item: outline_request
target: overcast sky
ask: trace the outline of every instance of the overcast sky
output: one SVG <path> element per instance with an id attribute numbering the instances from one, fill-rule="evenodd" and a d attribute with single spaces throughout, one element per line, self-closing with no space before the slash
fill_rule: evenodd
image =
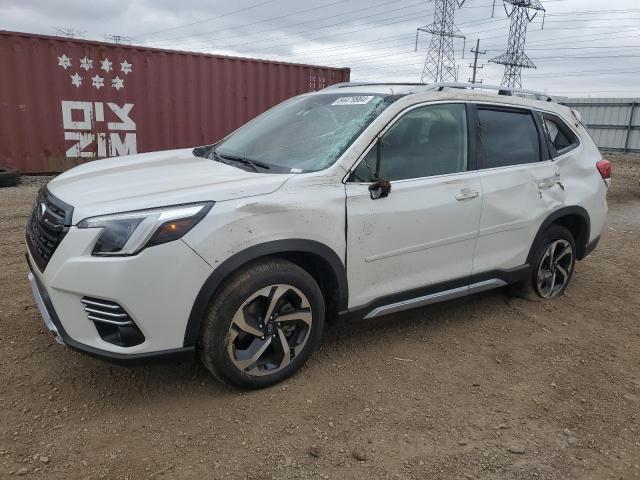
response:
<path id="1" fill-rule="evenodd" d="M 178 2 L 171 0 L 0 0 L 0 29 L 55 35 L 57 28 L 73 30 L 84 38 L 104 40 L 106 34 L 129 37 L 132 44 L 272 59 L 314 64 L 351 67 L 353 81 L 419 81 L 430 38 L 429 34 L 420 34 L 417 53 L 415 47 L 415 29 L 433 22 L 433 3 L 426 0 L 318 0 L 310 3 L 297 0 L 182 0 Z M 523 71 L 523 88 L 544 90 L 556 95 L 579 96 L 640 96 L 640 1 L 631 0 L 541 0 L 547 12 L 543 29 L 541 12 L 528 27 L 527 52 L 538 69 Z M 500 84 L 504 67 L 487 62 L 506 50 L 510 21 L 500 0 L 496 0 L 495 14 L 492 19 L 492 0 L 467 0 L 456 13 L 456 24 L 466 36 L 466 47 L 463 60 L 463 40 L 455 41 L 460 81 L 467 81 L 471 74 L 469 51 L 479 37 L 482 50 L 488 51 L 480 60 L 485 66 L 478 74 L 487 84 Z"/>

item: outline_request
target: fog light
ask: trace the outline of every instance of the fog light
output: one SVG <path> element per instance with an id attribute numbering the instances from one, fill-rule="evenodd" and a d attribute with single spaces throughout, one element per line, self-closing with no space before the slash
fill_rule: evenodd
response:
<path id="1" fill-rule="evenodd" d="M 118 304 L 111 301 L 87 297 L 83 297 L 81 301 L 87 314 L 87 318 L 93 322 L 100 336 L 105 342 L 124 347 L 130 347 L 141 344 L 145 341 L 145 337 L 126 311 Z"/>

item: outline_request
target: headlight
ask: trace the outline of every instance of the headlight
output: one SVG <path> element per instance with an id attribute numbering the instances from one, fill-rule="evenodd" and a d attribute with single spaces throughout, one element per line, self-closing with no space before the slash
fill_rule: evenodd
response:
<path id="1" fill-rule="evenodd" d="M 204 203 L 190 204 L 100 216 L 85 219 L 78 223 L 77 228 L 103 228 L 102 232 L 95 244 L 92 253 L 99 256 L 132 255 L 145 248 L 179 239 L 198 223 L 208 212 L 213 205 L 213 201 Z"/>

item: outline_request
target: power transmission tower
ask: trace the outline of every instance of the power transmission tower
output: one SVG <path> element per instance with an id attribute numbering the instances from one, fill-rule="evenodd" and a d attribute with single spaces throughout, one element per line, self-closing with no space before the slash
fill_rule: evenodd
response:
<path id="1" fill-rule="evenodd" d="M 116 44 L 127 44 L 127 45 L 131 43 L 131 37 L 119 35 L 108 35 L 108 34 L 104 36 L 104 37 L 106 41 Z"/>
<path id="2" fill-rule="evenodd" d="M 86 32 L 80 30 L 69 28 L 55 27 L 58 36 L 70 38 L 83 38 Z"/>
<path id="3" fill-rule="evenodd" d="M 522 88 L 521 72 L 523 68 L 536 68 L 535 64 L 528 58 L 524 51 L 528 24 L 533 20 L 539 11 L 546 11 L 539 0 L 503 0 L 506 13 L 511 20 L 510 27 L 507 51 L 489 61 L 491 62 L 505 66 L 505 70 L 502 85 L 512 88 Z M 511 11 L 508 10 L 507 4 L 511 4 Z"/>
<path id="4" fill-rule="evenodd" d="M 455 63 L 454 38 L 466 38 L 454 23 L 455 10 L 461 6 L 467 0 L 435 0 L 434 13 L 434 20 L 432 24 L 418 28 L 416 34 L 416 51 L 418 42 L 418 34 L 422 32 L 432 34 L 430 44 L 421 78 L 421 83 L 434 82 L 457 82 L 457 71 Z"/>
<path id="5" fill-rule="evenodd" d="M 471 79 L 469 80 L 471 84 L 479 83 L 483 83 L 483 80 L 477 80 L 477 70 L 483 69 L 485 65 L 478 66 L 478 59 L 479 55 L 484 55 L 488 52 L 484 51 L 480 51 L 479 48 L 480 43 L 480 39 L 477 39 L 476 49 L 471 49 L 471 51 L 474 55 L 474 60 L 473 64 L 468 65 L 473 69 L 473 74 Z"/>

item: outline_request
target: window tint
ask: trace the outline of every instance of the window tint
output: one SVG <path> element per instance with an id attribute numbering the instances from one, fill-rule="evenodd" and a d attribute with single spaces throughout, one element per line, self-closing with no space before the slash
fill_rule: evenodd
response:
<path id="1" fill-rule="evenodd" d="M 449 104 L 447 105 L 435 105 L 417 108 L 407 113 L 391 127 L 374 148 L 372 148 L 354 172 L 355 181 L 371 181 L 375 179 L 376 163 L 380 153 L 379 177 L 390 181 L 417 178 L 466 171 L 468 159 L 467 150 L 467 127 L 465 104 Z"/>
<path id="2" fill-rule="evenodd" d="M 554 157 L 566 153 L 578 145 L 578 139 L 568 126 L 557 117 L 544 114 L 544 119 L 545 129 L 548 137 L 556 152 Z"/>
<path id="3" fill-rule="evenodd" d="M 478 112 L 480 132 L 480 137 L 483 153 L 483 168 L 493 168 L 538 162 L 540 158 L 540 146 L 538 133 L 533 116 L 527 111 L 521 111 L 491 110 L 479 108 Z"/>

